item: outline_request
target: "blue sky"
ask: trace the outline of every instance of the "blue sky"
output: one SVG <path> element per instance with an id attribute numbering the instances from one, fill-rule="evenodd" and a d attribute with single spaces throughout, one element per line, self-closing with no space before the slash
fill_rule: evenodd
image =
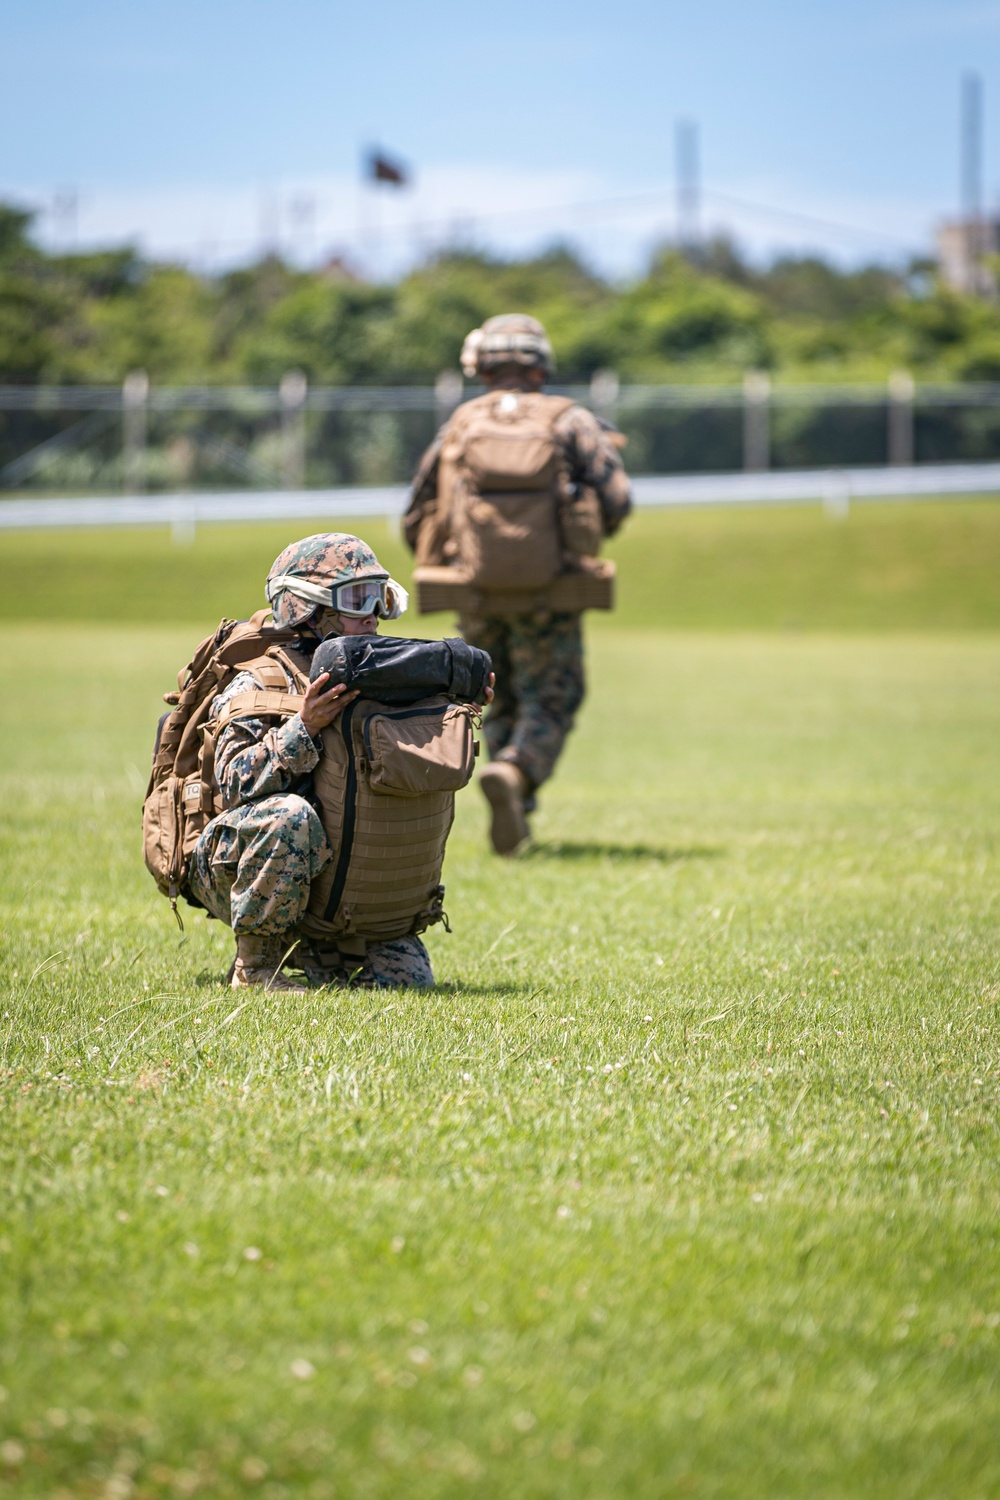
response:
<path id="1" fill-rule="evenodd" d="M 308 257 L 337 247 L 385 272 L 449 237 L 518 250 L 562 235 L 609 268 L 628 272 L 673 225 L 674 128 L 679 116 L 700 122 L 705 226 L 731 228 L 755 254 L 814 247 L 846 260 L 893 257 L 928 245 L 936 218 L 955 209 L 958 191 L 958 82 L 963 68 L 979 70 L 986 90 L 985 187 L 992 204 L 1000 185 L 1000 0 L 798 0 L 659 0 L 548 0 L 535 6 L 427 0 L 420 6 L 389 0 L 363 9 L 323 0 L 130 0 L 4 0 L 0 10 L 0 193 L 46 209 L 39 226 L 49 240 L 138 240 L 148 248 L 214 262 L 244 258 L 266 240 Z M 414 189 L 372 197 L 356 185 L 359 150 L 376 140 L 415 164 Z M 55 193 L 77 192 L 77 216 L 51 213 Z M 569 209 L 634 194 L 633 203 Z"/>

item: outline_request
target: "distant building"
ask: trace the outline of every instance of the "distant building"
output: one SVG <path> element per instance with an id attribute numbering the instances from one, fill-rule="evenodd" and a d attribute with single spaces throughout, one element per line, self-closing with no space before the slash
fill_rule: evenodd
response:
<path id="1" fill-rule="evenodd" d="M 990 264 L 991 258 L 1000 255 L 1000 221 L 977 217 L 943 222 L 939 227 L 937 234 L 938 258 L 942 277 L 949 286 L 962 294 L 993 298 L 998 294 L 997 268 Z"/>
<path id="2" fill-rule="evenodd" d="M 334 253 L 321 265 L 319 273 L 323 280 L 334 283 L 360 284 L 363 279 L 356 269 L 340 254 Z"/>

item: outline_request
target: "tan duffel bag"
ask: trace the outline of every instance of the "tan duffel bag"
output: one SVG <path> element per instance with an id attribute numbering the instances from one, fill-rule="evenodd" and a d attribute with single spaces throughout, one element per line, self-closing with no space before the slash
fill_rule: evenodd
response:
<path id="1" fill-rule="evenodd" d="M 510 615 L 531 614 L 543 610 L 555 612 L 577 612 L 589 609 L 614 609 L 616 566 L 610 559 L 580 559 L 580 568 L 561 574 L 543 588 L 515 590 L 484 590 L 473 583 L 461 568 L 421 565 L 415 568 L 413 577 L 418 609 L 421 614 L 452 610 L 465 615 Z"/>

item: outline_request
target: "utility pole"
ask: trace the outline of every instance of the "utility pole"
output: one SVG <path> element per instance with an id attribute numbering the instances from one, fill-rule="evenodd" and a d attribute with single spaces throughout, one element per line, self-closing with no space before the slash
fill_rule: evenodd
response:
<path id="1" fill-rule="evenodd" d="M 288 207 L 289 218 L 291 223 L 294 248 L 301 262 L 308 263 L 313 259 L 315 249 L 316 201 L 314 195 L 302 193 L 291 198 Z"/>
<path id="2" fill-rule="evenodd" d="M 675 150 L 677 213 L 677 238 L 681 250 L 689 253 L 696 250 L 700 242 L 700 167 L 699 134 L 697 122 L 683 118 L 677 122 L 675 130 Z"/>
<path id="3" fill-rule="evenodd" d="M 770 405 L 771 383 L 769 375 L 765 371 L 751 370 L 745 373 L 743 384 L 744 399 L 743 426 L 744 470 L 748 472 L 761 472 L 770 468 Z"/>
<path id="4" fill-rule="evenodd" d="M 146 487 L 146 473 L 149 379 L 145 371 L 136 370 L 128 373 L 124 379 L 122 391 L 123 423 L 123 488 L 125 494 L 142 494 Z"/>
<path id="5" fill-rule="evenodd" d="M 915 385 L 913 376 L 907 371 L 899 370 L 891 373 L 888 380 L 888 396 L 887 433 L 888 463 L 893 466 L 908 466 L 914 463 L 914 407 Z"/>
<path id="6" fill-rule="evenodd" d="M 288 371 L 282 376 L 279 388 L 279 398 L 281 409 L 281 459 L 282 477 L 285 488 L 292 490 L 301 489 L 304 483 L 306 450 L 305 405 L 308 389 L 307 377 L 300 371 Z"/>
<path id="7" fill-rule="evenodd" d="M 967 71 L 962 77 L 961 92 L 961 178 L 962 216 L 971 223 L 978 223 L 982 213 L 982 80 L 979 74 Z"/>
<path id="8" fill-rule="evenodd" d="M 993 289 L 993 278 L 984 265 L 984 255 L 992 248 L 990 228 L 984 221 L 982 200 L 983 126 L 982 80 L 980 75 L 972 71 L 963 73 L 961 87 L 961 185 L 962 207 L 961 233 L 964 240 L 966 289 L 977 295 L 989 295 Z"/>
<path id="9" fill-rule="evenodd" d="M 280 203 L 277 195 L 271 188 L 262 188 L 259 193 L 258 206 L 259 241 L 259 255 L 262 260 L 280 255 L 280 234 L 281 216 Z"/>
<path id="10" fill-rule="evenodd" d="M 79 194 L 76 188 L 69 187 L 57 190 L 54 196 L 52 206 L 52 216 L 57 237 L 64 251 L 75 252 L 77 245 L 77 236 L 79 201 Z"/>

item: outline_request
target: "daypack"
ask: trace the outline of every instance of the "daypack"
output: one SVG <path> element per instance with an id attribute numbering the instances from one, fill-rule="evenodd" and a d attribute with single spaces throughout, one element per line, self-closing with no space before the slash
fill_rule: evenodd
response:
<path id="1" fill-rule="evenodd" d="M 369 700 L 357 699 L 324 731 L 322 756 L 313 774 L 314 795 L 335 859 L 314 884 L 302 932 L 361 944 L 417 932 L 444 919 L 441 874 L 446 840 L 454 816 L 454 792 L 470 781 L 478 747 L 472 734 L 479 708 L 435 695 L 402 710 Z M 223 726 L 242 717 L 285 719 L 298 711 L 310 676 L 310 662 L 293 648 L 294 633 L 263 626 L 263 611 L 241 626 L 225 620 L 216 635 L 203 641 L 181 679 L 176 708 L 161 721 L 143 816 L 145 860 L 178 918 L 176 896 L 192 899 L 185 886 L 192 851 L 208 820 L 223 808 L 214 769 L 214 747 Z M 250 671 L 259 686 L 231 697 L 216 721 L 209 718 L 212 700 L 239 671 Z"/>
<path id="2" fill-rule="evenodd" d="M 261 659 L 272 646 L 292 643 L 295 634 L 267 622 L 271 611 L 263 608 L 246 621 L 223 620 L 213 634 L 201 641 L 188 665 L 178 675 L 178 690 L 164 694 L 164 701 L 173 706 L 159 721 L 153 749 L 152 768 L 142 810 L 143 858 L 162 894 L 166 895 L 180 927 L 184 926 L 176 904 L 179 894 L 193 904 L 185 888 L 191 855 L 202 830 L 223 805 L 214 772 L 214 739 L 208 729 L 211 702 L 247 664 Z"/>
<path id="3" fill-rule="evenodd" d="M 438 522 L 446 559 L 461 571 L 466 582 L 482 590 L 540 589 L 551 583 L 564 569 L 564 549 L 560 512 L 574 501 L 565 458 L 555 438 L 555 423 L 574 403 L 571 399 L 534 393 L 495 390 L 460 406 L 452 419 L 440 453 Z M 438 561 L 426 554 L 420 561 Z"/>

